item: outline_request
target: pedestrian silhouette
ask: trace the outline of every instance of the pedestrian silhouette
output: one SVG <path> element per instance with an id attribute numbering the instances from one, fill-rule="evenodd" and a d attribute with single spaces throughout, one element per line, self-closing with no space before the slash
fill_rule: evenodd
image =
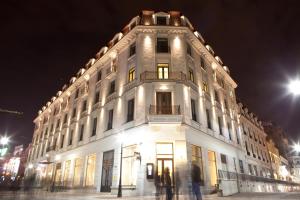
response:
<path id="1" fill-rule="evenodd" d="M 164 182 L 166 190 L 166 200 L 172 200 L 172 195 L 173 197 L 172 190 L 172 183 L 170 175 L 170 171 L 168 167 L 166 169 L 165 167 L 164 174 Z"/>
<path id="2" fill-rule="evenodd" d="M 192 181 L 192 187 L 193 193 L 196 197 L 197 200 L 202 200 L 202 198 L 200 189 L 201 177 L 200 179 L 201 175 L 201 172 L 199 166 L 195 165 L 197 164 L 192 164 L 192 169 L 191 173 Z"/>
<path id="3" fill-rule="evenodd" d="M 155 193 L 156 199 L 157 200 L 161 199 L 160 198 L 161 193 L 162 183 L 161 176 L 156 173 L 154 182 L 156 190 L 156 195 Z"/>

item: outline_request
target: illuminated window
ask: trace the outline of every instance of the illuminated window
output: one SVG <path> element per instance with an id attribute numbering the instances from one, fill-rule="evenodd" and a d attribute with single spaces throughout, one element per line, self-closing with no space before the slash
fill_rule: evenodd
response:
<path id="1" fill-rule="evenodd" d="M 90 155 L 89 154 L 87 161 L 86 175 L 85 180 L 85 185 L 88 186 L 93 186 L 94 184 L 95 173 L 96 163 L 96 155 L 94 154 Z"/>
<path id="2" fill-rule="evenodd" d="M 162 155 L 166 157 L 164 158 L 171 156 L 172 158 L 173 152 L 173 144 L 171 143 L 157 143 L 156 145 L 156 149 L 157 155 Z"/>
<path id="3" fill-rule="evenodd" d="M 202 152 L 201 147 L 193 145 L 191 145 L 192 162 L 192 164 L 193 164 L 197 165 L 200 169 L 200 175 L 201 185 L 205 184 L 204 183 L 204 172 L 203 165 Z"/>
<path id="4" fill-rule="evenodd" d="M 133 67 L 129 70 L 128 74 L 128 78 L 129 82 L 133 81 L 135 78 L 135 68 Z"/>
<path id="5" fill-rule="evenodd" d="M 161 63 L 157 65 L 157 71 L 158 79 L 168 79 L 169 77 L 169 64 L 165 63 Z"/>
<path id="6" fill-rule="evenodd" d="M 204 82 L 203 80 L 203 87 L 202 88 L 203 92 L 208 93 L 208 87 L 207 82 Z"/>
<path id="7" fill-rule="evenodd" d="M 64 180 L 64 185 L 67 185 L 69 181 L 70 171 L 70 167 L 71 161 L 69 160 L 65 162 L 64 173 L 63 182 Z"/>
<path id="8" fill-rule="evenodd" d="M 156 52 L 159 53 L 169 53 L 169 47 L 168 38 L 157 38 Z"/>
<path id="9" fill-rule="evenodd" d="M 122 185 L 127 185 L 129 186 L 136 185 L 137 175 L 137 167 L 139 163 L 139 162 L 136 158 L 135 152 L 137 152 L 137 147 L 136 145 L 132 145 L 132 146 L 125 147 L 123 148 L 122 165 Z"/>
<path id="10" fill-rule="evenodd" d="M 189 78 L 193 83 L 194 81 L 194 74 L 192 69 L 189 69 Z"/>
<path id="11" fill-rule="evenodd" d="M 81 176 L 82 166 L 83 162 L 82 164 L 82 159 L 80 158 L 76 158 L 75 161 L 74 170 L 74 174 L 73 185 L 76 186 L 80 186 Z"/>

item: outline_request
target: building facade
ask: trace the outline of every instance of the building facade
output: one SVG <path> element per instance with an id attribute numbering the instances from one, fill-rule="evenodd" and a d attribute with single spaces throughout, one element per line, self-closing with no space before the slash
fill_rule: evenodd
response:
<path id="1" fill-rule="evenodd" d="M 74 188 L 88 188 L 101 192 L 109 192 L 116 194 L 121 182 L 123 195 L 153 195 L 156 191 L 156 181 L 164 183 L 164 172 L 168 167 L 174 188 L 180 194 L 190 193 L 192 165 L 196 165 L 201 169 L 200 177 L 204 194 L 221 189 L 225 196 L 239 191 L 236 178 L 232 178 L 230 174 L 245 173 L 245 144 L 238 120 L 238 110 L 235 94 L 235 89 L 237 85 L 230 75 L 228 69 L 192 25 L 186 17 L 175 11 L 169 13 L 148 11 L 143 11 L 140 15 L 132 19 L 128 25 L 109 42 L 107 47 L 103 47 L 85 66 L 42 109 L 34 121 L 35 127 L 32 143 L 32 148 L 29 155 L 27 174 L 36 173 L 38 184 L 49 183 Z M 256 133 L 262 137 L 263 133 Z M 263 145 L 256 145 L 263 149 Z"/>

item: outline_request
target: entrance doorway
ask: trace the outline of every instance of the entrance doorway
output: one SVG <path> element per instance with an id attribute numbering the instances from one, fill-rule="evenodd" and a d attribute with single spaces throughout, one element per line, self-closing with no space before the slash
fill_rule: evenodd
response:
<path id="1" fill-rule="evenodd" d="M 168 168 L 170 173 L 171 181 L 172 184 L 174 184 L 173 179 L 174 181 L 173 174 L 174 174 L 173 171 L 173 159 L 164 159 L 161 158 L 157 159 L 157 176 L 160 177 L 160 180 L 163 185 L 164 181 L 164 174 L 166 169 Z"/>
<path id="2" fill-rule="evenodd" d="M 111 192 L 112 178 L 113 168 L 114 154 L 114 150 L 112 150 L 103 153 L 102 173 L 101 182 L 101 187 L 100 191 L 103 192 Z"/>
<path id="3" fill-rule="evenodd" d="M 171 92 L 156 92 L 156 108 L 157 114 L 172 114 L 172 106 Z"/>
<path id="4" fill-rule="evenodd" d="M 210 185 L 214 187 L 215 185 L 216 187 L 217 181 L 217 172 L 216 159 L 215 152 L 213 151 L 208 151 L 208 161 L 209 173 L 210 181 Z"/>

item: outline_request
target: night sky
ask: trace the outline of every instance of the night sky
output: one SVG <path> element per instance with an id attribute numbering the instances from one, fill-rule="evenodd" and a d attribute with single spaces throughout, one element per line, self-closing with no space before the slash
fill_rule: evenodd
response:
<path id="1" fill-rule="evenodd" d="M 300 99 L 287 94 L 285 84 L 289 77 L 295 77 L 300 71 L 300 0 L 289 1 L 285 0 L 267 1 L 250 0 L 228 1 L 199 0 L 193 1 L 130 1 L 112 1 L 102 2 L 98 0 L 90 1 L 67 0 L 31 1 L 3 0 L 0 4 L 0 74 L 0 108 L 24 112 L 23 116 L 0 113 L 0 134 L 12 135 L 14 144 L 30 143 L 33 131 L 33 120 L 37 115 L 38 110 L 67 83 L 74 74 L 103 46 L 135 16 L 139 14 L 141 10 L 146 9 L 161 11 L 178 10 L 188 17 L 194 26 L 203 36 L 207 43 L 211 45 L 216 53 L 231 70 L 231 74 L 238 84 L 237 93 L 239 97 L 260 119 L 271 120 L 283 127 L 292 139 L 300 139 Z"/>

